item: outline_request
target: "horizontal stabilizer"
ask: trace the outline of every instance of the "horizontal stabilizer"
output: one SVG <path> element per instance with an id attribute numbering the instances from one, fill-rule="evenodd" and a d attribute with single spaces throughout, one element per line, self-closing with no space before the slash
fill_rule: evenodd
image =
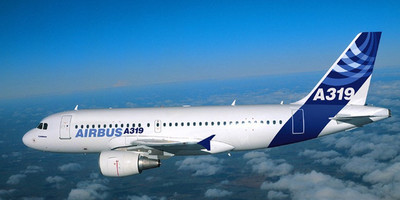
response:
<path id="1" fill-rule="evenodd" d="M 370 118 L 377 116 L 337 116 L 328 119 L 334 120 L 338 122 L 351 124 L 356 126 L 359 127 L 360 127 L 366 124 L 372 123 L 374 121 Z"/>

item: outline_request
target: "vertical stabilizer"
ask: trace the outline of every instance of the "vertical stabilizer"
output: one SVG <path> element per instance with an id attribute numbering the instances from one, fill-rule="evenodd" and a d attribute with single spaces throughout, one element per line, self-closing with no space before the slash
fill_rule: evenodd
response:
<path id="1" fill-rule="evenodd" d="M 294 104 L 319 104 L 342 105 L 350 104 L 357 105 L 363 105 L 365 104 L 371 78 L 381 34 L 381 32 L 363 32 L 358 34 L 355 38 L 336 61 L 311 92 L 303 99 Z"/>

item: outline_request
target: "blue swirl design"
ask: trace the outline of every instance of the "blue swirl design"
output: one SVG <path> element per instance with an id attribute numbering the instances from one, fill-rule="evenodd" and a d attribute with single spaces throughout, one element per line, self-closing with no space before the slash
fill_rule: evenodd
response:
<path id="1" fill-rule="evenodd" d="M 322 83 L 329 86 L 343 86 L 351 84 L 355 82 L 361 78 L 368 78 L 372 73 L 379 42 L 381 32 L 364 32 L 353 42 L 346 52 L 337 63 L 335 63 L 331 71 L 327 76 Z"/>

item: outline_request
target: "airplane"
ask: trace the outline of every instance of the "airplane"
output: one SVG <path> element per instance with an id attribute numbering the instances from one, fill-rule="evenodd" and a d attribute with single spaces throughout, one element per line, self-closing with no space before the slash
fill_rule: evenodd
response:
<path id="1" fill-rule="evenodd" d="M 104 109 L 97 109 L 79 110 L 77 105 L 74 110 L 53 114 L 43 119 L 36 128 L 29 131 L 23 136 L 22 140 L 25 145 L 34 149 L 51 152 L 78 153 L 100 153 L 99 160 L 100 171 L 104 176 L 121 177 L 138 174 L 144 170 L 159 167 L 161 163 L 159 159 L 166 159 L 173 156 L 194 155 L 205 155 L 226 152 L 250 150 L 275 147 L 308 140 L 334 133 L 360 127 L 364 125 L 391 117 L 391 113 L 389 109 L 366 105 L 366 100 L 381 34 L 381 32 L 361 32 L 354 39 L 330 68 L 309 94 L 299 101 L 289 104 L 265 105 L 236 105 L 235 100 L 231 105 L 219 106 L 140 108 Z"/>

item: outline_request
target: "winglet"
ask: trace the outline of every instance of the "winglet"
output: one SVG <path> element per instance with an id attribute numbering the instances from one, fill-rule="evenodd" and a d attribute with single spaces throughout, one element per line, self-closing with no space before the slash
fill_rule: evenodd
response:
<path id="1" fill-rule="evenodd" d="M 196 144 L 199 144 L 205 148 L 206 148 L 209 152 L 211 148 L 210 147 L 210 142 L 213 138 L 214 136 L 215 138 L 215 134 L 213 135 L 212 135 L 201 141 Z"/>

